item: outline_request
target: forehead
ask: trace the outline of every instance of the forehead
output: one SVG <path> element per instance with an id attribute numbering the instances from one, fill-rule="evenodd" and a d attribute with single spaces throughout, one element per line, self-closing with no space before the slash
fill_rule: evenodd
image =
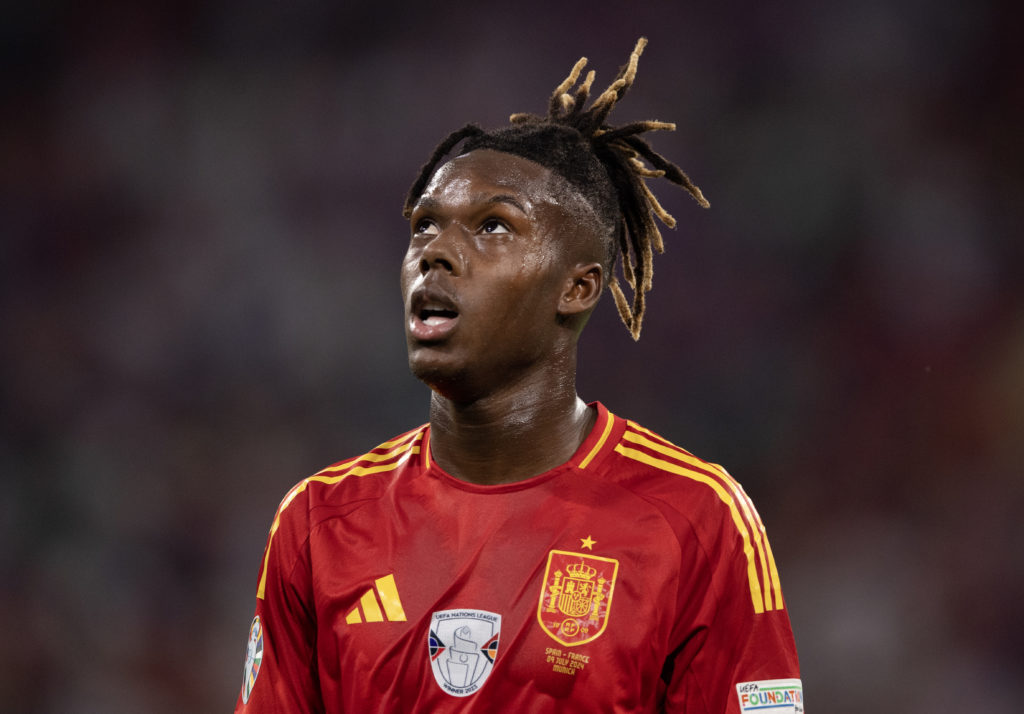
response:
<path id="1" fill-rule="evenodd" d="M 435 171 L 419 202 L 474 200 L 500 194 L 506 194 L 514 197 L 526 204 L 559 204 L 564 202 L 567 189 L 563 180 L 549 169 L 533 161 L 515 155 L 488 149 L 479 149 L 451 160 Z"/>

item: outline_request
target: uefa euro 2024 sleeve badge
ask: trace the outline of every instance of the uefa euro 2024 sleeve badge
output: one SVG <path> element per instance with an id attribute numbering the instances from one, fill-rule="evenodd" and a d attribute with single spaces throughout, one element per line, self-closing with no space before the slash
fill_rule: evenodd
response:
<path id="1" fill-rule="evenodd" d="M 618 569 L 618 561 L 614 559 L 566 551 L 550 550 L 537 612 L 539 624 L 551 638 L 566 646 L 577 646 L 594 640 L 603 633 L 608 624 Z"/>
<path id="2" fill-rule="evenodd" d="M 242 699 L 243 703 L 247 703 L 249 699 L 261 666 L 264 650 L 264 633 L 260 617 L 256 616 L 252 623 L 247 644 L 247 648 L 244 672 Z"/>
<path id="3" fill-rule="evenodd" d="M 478 610 L 463 609 L 433 612 L 428 639 L 428 648 L 432 672 L 437 683 L 446 693 L 458 697 L 468 696 L 480 689 L 492 671 L 498 652 L 501 618 L 499 614 Z"/>

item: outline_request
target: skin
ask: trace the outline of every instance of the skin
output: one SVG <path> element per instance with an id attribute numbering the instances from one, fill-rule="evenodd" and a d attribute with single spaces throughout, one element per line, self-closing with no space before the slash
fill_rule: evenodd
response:
<path id="1" fill-rule="evenodd" d="M 599 224 L 590 206 L 565 181 L 545 167 L 521 157 L 491 150 L 478 150 L 449 161 L 437 171 L 410 215 L 411 240 L 400 271 L 409 362 L 412 372 L 432 389 L 430 413 L 433 458 L 445 471 L 459 479 L 480 484 L 513 483 L 544 472 L 568 460 L 591 429 L 597 415 L 575 394 L 577 340 L 604 287 L 603 248 L 594 228 Z"/>

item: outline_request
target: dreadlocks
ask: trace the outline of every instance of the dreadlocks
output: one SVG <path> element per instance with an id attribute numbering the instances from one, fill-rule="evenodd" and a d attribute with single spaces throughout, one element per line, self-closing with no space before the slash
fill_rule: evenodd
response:
<path id="1" fill-rule="evenodd" d="M 510 126 L 488 132 L 471 123 L 450 134 L 438 145 L 409 191 L 403 213 L 407 219 L 441 160 L 460 142 L 465 141 L 462 154 L 478 149 L 491 149 L 521 156 L 553 170 L 575 187 L 596 211 L 608 237 L 606 270 L 610 277 L 609 284 L 619 314 L 634 340 L 639 338 L 645 310 L 645 293 L 651 289 L 653 252 L 664 252 L 662 237 L 654 218 L 673 229 L 676 220 L 663 208 L 648 187 L 645 178 L 665 178 L 686 190 L 704 208 L 710 206 L 700 190 L 680 168 L 657 153 L 640 135 L 650 131 L 676 129 L 674 124 L 651 120 L 635 122 L 616 127 L 606 124 L 607 117 L 633 84 L 640 56 L 648 41 L 640 37 L 628 61 L 608 88 L 585 109 L 596 73 L 591 70 L 579 81 L 588 60 L 581 58 L 551 96 L 547 116 L 519 113 L 510 116 Z M 622 275 L 634 294 L 629 302 L 613 273 L 614 263 L 621 257 Z"/>

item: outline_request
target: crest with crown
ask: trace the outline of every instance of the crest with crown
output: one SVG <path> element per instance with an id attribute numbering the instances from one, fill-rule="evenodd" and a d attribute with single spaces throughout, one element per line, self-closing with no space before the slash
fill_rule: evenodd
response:
<path id="1" fill-rule="evenodd" d="M 557 642 L 570 647 L 589 642 L 600 636 L 607 626 L 619 565 L 615 558 L 553 549 L 549 554 L 537 611 L 537 619 L 544 631 Z"/>
<path id="2" fill-rule="evenodd" d="M 568 577 L 579 580 L 591 580 L 597 574 L 597 569 L 582 562 L 569 564 L 565 568 Z"/>

